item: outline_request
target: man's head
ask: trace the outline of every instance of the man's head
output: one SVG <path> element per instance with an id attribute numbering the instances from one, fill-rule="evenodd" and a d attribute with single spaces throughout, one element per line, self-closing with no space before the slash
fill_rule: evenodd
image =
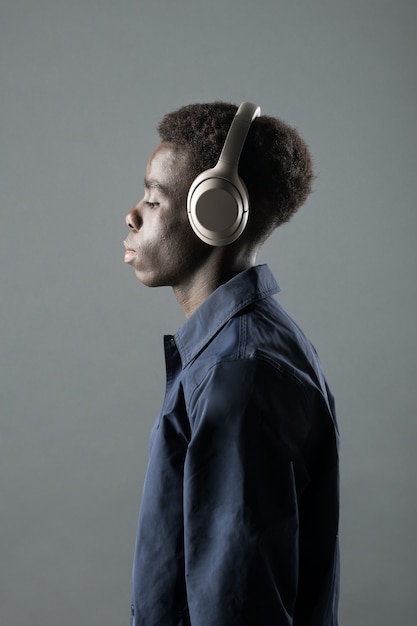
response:
<path id="1" fill-rule="evenodd" d="M 217 102 L 209 104 L 198 104 L 186 106 L 164 117 L 158 128 L 162 141 L 150 157 L 146 170 L 144 196 L 126 215 L 126 222 L 131 230 L 124 243 L 126 249 L 125 262 L 133 266 L 139 280 L 147 286 L 171 285 L 179 300 L 201 301 L 217 286 L 237 273 L 254 264 L 259 247 L 277 226 L 287 221 L 308 196 L 313 176 L 311 159 L 307 146 L 295 130 L 275 118 L 261 116 L 252 123 L 239 162 L 239 174 L 248 189 L 250 203 L 248 224 L 242 235 L 231 244 L 221 247 L 213 247 L 201 241 L 194 232 L 188 220 L 187 205 L 187 194 L 193 179 L 204 170 L 213 167 L 218 160 L 237 107 L 228 103 Z"/>
<path id="2" fill-rule="evenodd" d="M 276 227 L 289 220 L 310 194 L 313 175 L 311 158 L 307 145 L 295 130 L 276 118 L 262 116 L 253 122 L 243 148 L 239 164 L 239 174 L 248 189 L 250 204 L 248 231 L 247 236 L 258 245 L 264 241 Z M 166 115 L 159 125 L 158 130 L 163 142 L 168 142 L 182 148 L 187 156 L 187 177 L 190 181 L 201 172 L 214 166 L 218 159 L 232 121 L 237 110 L 235 105 L 222 102 L 188 105 Z"/>

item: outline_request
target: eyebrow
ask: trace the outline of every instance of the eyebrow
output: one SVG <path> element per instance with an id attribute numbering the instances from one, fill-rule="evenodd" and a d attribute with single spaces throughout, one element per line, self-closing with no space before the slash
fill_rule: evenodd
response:
<path id="1" fill-rule="evenodd" d="M 166 195 L 168 194 L 168 189 L 155 180 L 145 178 L 144 181 L 144 185 L 146 189 L 154 189 Z"/>

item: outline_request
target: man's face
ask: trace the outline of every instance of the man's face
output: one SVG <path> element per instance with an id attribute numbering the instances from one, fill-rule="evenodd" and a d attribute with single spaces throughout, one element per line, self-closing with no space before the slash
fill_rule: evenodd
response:
<path id="1" fill-rule="evenodd" d="M 208 247 L 196 237 L 188 221 L 186 206 L 187 193 L 191 182 L 187 167 L 187 156 L 184 151 L 168 143 L 161 143 L 150 157 L 146 170 L 144 196 L 129 212 L 126 217 L 126 222 L 131 230 L 124 242 L 126 250 L 124 259 L 126 263 L 132 265 L 139 280 L 147 286 L 161 286 L 166 285 L 177 287 L 186 283 L 207 257 Z"/>

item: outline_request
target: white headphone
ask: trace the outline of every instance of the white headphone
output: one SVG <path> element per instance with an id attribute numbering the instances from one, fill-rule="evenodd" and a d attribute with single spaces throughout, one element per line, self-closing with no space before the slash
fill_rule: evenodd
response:
<path id="1" fill-rule="evenodd" d="M 235 241 L 242 233 L 248 220 L 249 200 L 247 189 L 238 174 L 238 165 L 242 149 L 253 120 L 259 116 L 261 111 L 260 107 L 252 103 L 244 102 L 239 107 L 229 129 L 221 154 L 215 167 L 207 170 L 198 175 L 191 185 L 188 193 L 187 204 L 188 217 L 193 230 L 202 241 L 213 246 L 225 246 Z"/>

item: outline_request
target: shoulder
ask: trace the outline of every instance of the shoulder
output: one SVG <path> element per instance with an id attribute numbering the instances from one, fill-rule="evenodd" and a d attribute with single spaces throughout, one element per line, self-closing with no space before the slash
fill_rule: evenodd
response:
<path id="1" fill-rule="evenodd" d="M 307 419 L 311 402 L 311 389 L 289 368 L 261 353 L 248 356 L 236 356 L 218 359 L 200 368 L 192 386 L 189 390 L 187 406 L 191 429 L 197 426 L 203 420 L 208 420 L 213 423 L 227 419 L 232 421 L 244 419 L 256 420 L 259 424 L 279 420 L 282 426 L 287 419 L 294 422 Z"/>
<path id="2" fill-rule="evenodd" d="M 229 319 L 185 368 L 183 373 L 189 388 L 197 388 L 219 375 L 223 385 L 237 378 L 242 381 L 260 372 L 264 372 L 265 376 L 263 387 L 268 385 L 267 380 L 272 376 L 275 381 L 286 380 L 307 391 L 309 386 L 318 383 L 322 377 L 320 363 L 313 346 L 301 330 L 273 297 L 268 297 L 251 304 Z"/>

